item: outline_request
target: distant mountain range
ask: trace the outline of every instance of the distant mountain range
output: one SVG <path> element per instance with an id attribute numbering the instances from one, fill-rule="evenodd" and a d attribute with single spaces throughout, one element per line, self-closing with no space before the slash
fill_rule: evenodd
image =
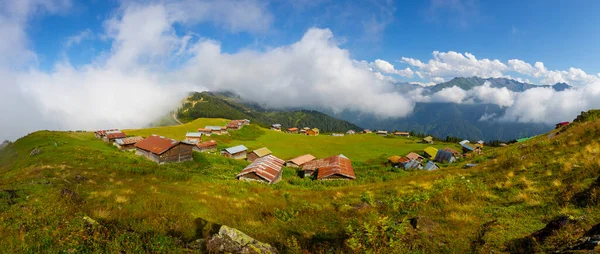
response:
<path id="1" fill-rule="evenodd" d="M 490 120 L 504 115 L 506 109 L 493 104 L 420 103 L 416 103 L 413 113 L 409 116 L 404 118 L 380 118 L 374 115 L 351 111 L 333 112 L 325 109 L 305 110 L 268 110 L 253 102 L 243 100 L 238 96 L 229 92 L 205 92 L 201 93 L 193 93 L 177 112 L 178 118 L 185 120 L 189 120 L 201 117 L 216 117 L 234 119 L 246 118 L 266 127 L 274 123 L 279 123 L 286 127 L 316 127 L 325 132 L 342 132 L 350 129 L 357 130 L 364 128 L 380 130 L 388 130 L 411 131 L 430 134 L 442 138 L 449 136 L 475 140 L 479 139 L 488 140 L 502 140 L 507 141 L 539 134 L 552 130 L 553 126 L 541 124 L 506 122 Z M 521 92 L 534 88 L 541 87 L 552 88 L 557 91 L 561 91 L 573 88 L 565 83 L 558 83 L 554 85 L 540 86 L 505 78 L 458 77 L 446 82 L 428 87 L 407 83 L 396 83 L 397 92 L 406 92 L 419 88 L 423 88 L 425 94 L 433 94 L 445 88 L 456 86 L 466 91 L 478 86 L 483 86 L 485 82 L 489 82 L 491 87 L 500 88 L 504 87 L 514 92 Z"/>
<path id="2" fill-rule="evenodd" d="M 319 128 L 321 132 L 345 132 L 348 130 L 360 131 L 362 128 L 346 121 L 340 120 L 320 112 L 312 110 L 268 110 L 253 102 L 246 101 L 242 100 L 239 96 L 230 92 L 205 92 L 199 93 L 195 92 L 190 95 L 177 112 L 177 117 L 183 121 L 187 121 L 202 117 L 213 118 L 240 119 L 249 119 L 253 123 L 259 124 L 264 127 L 268 127 L 272 124 L 281 124 L 283 128 L 297 127 L 302 128 L 302 127 Z"/>
<path id="3" fill-rule="evenodd" d="M 551 86 L 549 85 L 535 85 L 533 84 L 520 82 L 512 79 L 504 78 L 491 78 L 469 77 L 457 77 L 452 80 L 434 85 L 435 86 L 425 87 L 425 90 L 429 93 L 435 93 L 441 91 L 442 89 L 456 86 L 464 90 L 469 90 L 478 86 L 483 86 L 485 82 L 489 82 L 491 87 L 496 88 L 502 88 L 504 87 L 514 92 L 522 92 L 529 89 L 542 87 L 547 88 L 552 88 L 557 91 L 561 91 L 572 88 L 571 86 L 565 83 L 557 83 Z M 411 90 L 421 86 L 416 84 L 406 83 L 397 83 L 397 89 L 404 91 Z"/>

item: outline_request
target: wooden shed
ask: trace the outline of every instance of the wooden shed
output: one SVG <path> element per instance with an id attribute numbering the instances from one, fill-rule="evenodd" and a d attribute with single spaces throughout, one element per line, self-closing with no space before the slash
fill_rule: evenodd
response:
<path id="1" fill-rule="evenodd" d="M 173 139 L 170 139 L 160 136 L 153 135 L 136 143 L 136 154 L 144 157 L 160 164 L 171 162 L 180 162 L 192 160 L 192 155 L 193 145 L 188 143 L 178 141 Z"/>
<path id="2" fill-rule="evenodd" d="M 186 134 L 185 141 L 187 142 L 195 144 L 198 143 L 202 141 L 202 133 L 200 132 L 189 132 Z"/>
<path id="3" fill-rule="evenodd" d="M 422 162 L 425 158 L 422 156 L 416 153 L 412 152 L 411 152 L 405 156 L 407 157 L 407 158 L 411 160 L 416 160 L 414 161 Z"/>
<path id="4" fill-rule="evenodd" d="M 205 142 L 197 143 L 193 149 L 196 151 L 201 152 L 216 152 L 217 150 L 217 143 L 215 140 L 211 140 Z"/>
<path id="5" fill-rule="evenodd" d="M 124 132 L 120 131 L 109 131 L 104 135 L 103 140 L 108 143 L 114 142 L 117 138 L 118 139 L 126 138 L 126 134 Z"/>
<path id="6" fill-rule="evenodd" d="M 306 135 L 311 136 L 318 136 L 319 134 L 319 129 L 317 128 L 312 128 L 314 129 L 310 129 L 306 131 Z"/>
<path id="7" fill-rule="evenodd" d="M 286 132 L 291 134 L 295 134 L 299 132 L 299 129 L 295 127 L 291 128 L 288 128 Z"/>
<path id="8" fill-rule="evenodd" d="M 339 155 L 333 156 L 322 159 L 316 160 L 311 161 L 305 164 L 302 168 L 304 172 L 305 176 L 316 176 L 316 180 L 351 180 L 356 178 L 351 162 L 348 158 L 341 154 Z"/>
<path id="9" fill-rule="evenodd" d="M 394 132 L 394 135 L 398 136 L 409 137 L 410 137 L 410 133 L 408 132 Z"/>
<path id="10" fill-rule="evenodd" d="M 264 157 L 259 158 L 254 161 L 248 166 L 240 173 L 236 176 L 238 180 L 252 181 L 263 182 L 269 184 L 273 184 L 277 182 L 281 179 L 282 168 L 284 161 L 272 155 L 268 155 Z"/>
<path id="11" fill-rule="evenodd" d="M 247 160 L 251 162 L 259 158 L 261 158 L 272 154 L 272 152 L 270 150 L 265 147 L 263 147 L 255 150 L 247 154 Z"/>
<path id="12" fill-rule="evenodd" d="M 437 149 L 433 147 L 428 147 L 424 149 L 425 155 L 431 159 L 434 159 L 437 153 L 438 153 L 438 149 Z"/>
<path id="13" fill-rule="evenodd" d="M 270 129 L 273 130 L 277 131 L 281 131 L 282 125 L 280 124 L 272 124 Z"/>
<path id="14" fill-rule="evenodd" d="M 247 155 L 247 150 L 248 150 L 244 145 L 240 145 L 238 146 L 227 148 L 221 151 L 221 155 L 222 155 L 229 158 L 238 159 L 246 159 Z"/>
<path id="15" fill-rule="evenodd" d="M 121 150 L 135 150 L 135 144 L 145 138 L 138 136 L 135 137 L 131 137 L 119 139 L 116 139 L 113 144 Z"/>
<path id="16" fill-rule="evenodd" d="M 111 132 L 120 131 L 117 129 L 111 129 L 109 130 L 98 130 L 94 132 L 95 137 L 99 139 L 103 139 L 106 134 L 106 132 Z"/>
<path id="17" fill-rule="evenodd" d="M 287 167 L 291 167 L 298 168 L 304 165 L 304 164 L 313 160 L 316 159 L 313 155 L 309 154 L 305 154 L 292 159 L 287 161 L 286 164 Z"/>

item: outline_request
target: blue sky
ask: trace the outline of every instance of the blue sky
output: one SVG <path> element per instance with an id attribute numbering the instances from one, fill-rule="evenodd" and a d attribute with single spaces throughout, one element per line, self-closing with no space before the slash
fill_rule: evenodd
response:
<path id="1" fill-rule="evenodd" d="M 385 117 L 401 118 L 411 114 L 416 103 L 441 102 L 464 103 L 491 103 L 506 108 L 506 115 L 497 117 L 503 121 L 552 123 L 570 120 L 583 110 L 600 107 L 600 64 L 597 60 L 600 33 L 598 14 L 600 1 L 502 1 L 446 0 L 407 1 L 375 0 L 338 1 L 328 0 L 88 0 L 0 0 L 0 105 L 0 139 L 18 137 L 37 129 L 89 129 L 141 127 L 173 110 L 190 91 L 229 90 L 269 108 L 292 108 L 325 109 L 335 112 L 348 110 Z M 454 86 L 430 95 L 426 87 L 458 77 L 472 77 L 509 78 L 541 85 L 551 85 L 561 82 L 569 83 L 574 89 L 560 92 L 541 87 L 522 92 L 485 86 L 466 91 Z M 397 82 L 419 84 L 410 91 L 399 91 Z"/>
<path id="2" fill-rule="evenodd" d="M 235 52 L 242 48 L 266 48 L 288 44 L 298 40 L 311 27 L 329 28 L 339 38 L 343 40 L 341 47 L 348 49 L 354 58 L 369 61 L 380 59 L 393 63 L 404 56 L 423 60 L 430 58 L 433 51 L 469 52 L 480 58 L 498 59 L 504 61 L 516 58 L 529 62 L 541 61 L 550 69 L 567 69 L 571 67 L 579 68 L 588 73 L 600 73 L 600 64 L 595 53 L 600 49 L 600 19 L 596 12 L 600 7 L 600 1 L 545 1 L 541 0 L 527 1 L 379 1 L 332 1 L 322 0 L 291 4 L 287 1 L 272 1 L 265 6 L 273 16 L 272 25 L 265 31 L 250 33 L 243 31 L 229 31 L 213 24 L 202 24 L 177 28 L 182 32 L 192 31 L 202 36 L 221 41 L 224 51 Z M 65 51 L 65 44 L 69 37 L 90 29 L 94 35 L 66 51 L 74 64 L 89 62 L 100 52 L 110 48 L 110 41 L 102 40 L 103 22 L 117 11 L 120 5 L 118 1 L 103 1 L 87 1 L 73 4 L 69 10 L 55 15 L 39 15 L 28 25 L 27 30 L 33 47 L 39 56 L 41 68 L 49 68 Z M 396 62 L 399 68 L 405 66 Z"/>

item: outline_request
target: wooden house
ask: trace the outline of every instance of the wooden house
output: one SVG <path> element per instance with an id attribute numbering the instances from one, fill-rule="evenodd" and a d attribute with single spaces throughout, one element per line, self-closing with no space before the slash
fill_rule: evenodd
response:
<path id="1" fill-rule="evenodd" d="M 398 167 L 410 161 L 410 159 L 401 156 L 393 155 L 388 158 L 388 161 L 392 166 L 397 167 Z"/>
<path id="2" fill-rule="evenodd" d="M 304 164 L 313 160 L 316 159 L 315 157 L 310 154 L 304 154 L 306 155 L 299 156 L 290 160 L 287 161 L 285 165 L 288 167 L 292 167 L 297 168 L 302 167 Z"/>
<path id="3" fill-rule="evenodd" d="M 115 140 L 113 144 L 121 150 L 135 150 L 135 144 L 145 138 L 138 136 L 137 137 L 133 137 L 118 139 Z"/>
<path id="4" fill-rule="evenodd" d="M 352 135 L 356 134 L 356 131 L 352 130 L 349 130 L 345 133 L 348 135 Z"/>
<path id="5" fill-rule="evenodd" d="M 296 127 L 292 127 L 294 128 L 288 128 L 286 132 L 291 134 L 295 134 L 298 133 L 299 129 Z"/>
<path id="6" fill-rule="evenodd" d="M 458 158 L 461 157 L 461 153 L 451 148 L 447 147 L 446 147 L 442 150 L 449 152 L 451 152 L 452 153 L 454 157 Z"/>
<path id="7" fill-rule="evenodd" d="M 193 145 L 188 143 L 178 141 L 173 139 L 170 139 L 160 136 L 153 135 L 136 143 L 136 154 L 144 157 L 160 164 L 171 162 L 180 162 L 192 160 Z"/>
<path id="8" fill-rule="evenodd" d="M 438 153 L 438 149 L 437 149 L 433 147 L 428 147 L 424 149 L 424 150 L 426 157 L 431 158 L 429 159 L 434 159 L 437 153 Z"/>
<path id="9" fill-rule="evenodd" d="M 456 157 L 452 154 L 454 153 L 444 150 L 438 150 L 433 160 L 433 161 L 443 163 L 452 163 L 456 161 Z"/>
<path id="10" fill-rule="evenodd" d="M 278 182 L 281 178 L 282 168 L 284 161 L 272 155 L 267 155 L 267 156 L 254 160 L 251 164 L 242 170 L 242 172 L 235 177 L 240 180 L 251 181 L 263 182 L 269 184 L 273 184 Z"/>
<path id="11" fill-rule="evenodd" d="M 338 137 L 342 137 L 345 135 L 342 133 L 332 133 L 331 136 Z"/>
<path id="12" fill-rule="evenodd" d="M 380 136 L 386 136 L 388 135 L 388 131 L 382 130 L 378 131 L 375 133 Z"/>
<path id="13" fill-rule="evenodd" d="M 433 138 L 432 136 L 428 136 L 422 139 L 423 144 L 424 143 L 429 144 L 433 144 L 434 142 Z"/>
<path id="14" fill-rule="evenodd" d="M 484 147 L 485 143 L 483 140 L 479 140 L 477 143 L 480 147 Z"/>
<path id="15" fill-rule="evenodd" d="M 406 157 L 411 160 L 416 160 L 414 161 L 422 162 L 425 158 L 422 156 L 416 153 L 412 152 L 408 154 L 407 153 Z"/>
<path id="16" fill-rule="evenodd" d="M 193 149 L 196 151 L 201 152 L 216 152 L 217 150 L 217 143 L 215 140 L 211 140 L 209 141 L 198 143 L 196 144 Z"/>
<path id="17" fill-rule="evenodd" d="M 435 170 L 439 169 L 439 166 L 435 163 L 432 161 L 428 161 L 428 162 L 424 167 L 424 169 L 429 171 L 431 170 Z"/>
<path id="18" fill-rule="evenodd" d="M 233 120 L 230 122 L 225 126 L 227 130 L 237 130 L 241 129 L 244 125 L 248 125 L 250 124 L 250 120 L 246 119 L 241 119 L 243 120 Z"/>
<path id="19" fill-rule="evenodd" d="M 202 135 L 206 136 L 210 136 L 212 133 L 211 129 L 205 128 L 200 128 L 196 131 L 203 134 Z"/>
<path id="20" fill-rule="evenodd" d="M 265 147 L 263 147 L 255 150 L 247 154 L 247 160 L 251 162 L 259 158 L 261 158 L 272 154 L 272 152 L 270 150 Z"/>
<path id="21" fill-rule="evenodd" d="M 94 132 L 95 137 L 99 139 L 103 139 L 106 134 L 106 132 L 111 132 L 120 131 L 117 129 L 111 129 L 109 130 L 98 130 Z"/>
<path id="22" fill-rule="evenodd" d="M 201 142 L 202 140 L 202 133 L 200 132 L 188 132 L 186 135 L 185 140 L 186 142 L 195 144 Z"/>
<path id="23" fill-rule="evenodd" d="M 468 153 L 473 152 L 477 154 L 481 154 L 482 152 L 482 146 L 481 146 L 478 144 L 471 144 L 468 140 L 464 140 L 458 143 L 462 146 L 463 155 Z"/>
<path id="24" fill-rule="evenodd" d="M 396 136 L 410 137 L 410 133 L 408 132 L 394 132 L 393 134 Z"/>
<path id="25" fill-rule="evenodd" d="M 314 129 L 310 129 L 306 131 L 306 135 L 311 136 L 318 136 L 319 134 L 319 129 L 317 128 L 312 128 Z"/>
<path id="26" fill-rule="evenodd" d="M 272 124 L 270 129 L 273 130 L 277 131 L 281 131 L 282 126 L 280 125 L 282 124 Z"/>
<path id="27" fill-rule="evenodd" d="M 246 159 L 247 157 L 247 150 L 248 150 L 244 145 L 240 145 L 238 146 L 227 148 L 221 151 L 221 155 L 222 155 L 229 158 L 238 159 Z"/>
<path id="28" fill-rule="evenodd" d="M 114 140 L 119 139 L 126 138 L 126 134 L 124 132 L 120 131 L 109 131 L 104 135 L 103 139 L 105 142 L 110 143 L 114 142 Z"/>
<path id="29" fill-rule="evenodd" d="M 227 134 L 227 127 L 217 126 L 205 126 L 204 130 L 205 129 L 209 129 L 211 133 L 211 135 L 218 135 Z"/>
<path id="30" fill-rule="evenodd" d="M 332 156 L 327 158 L 316 160 L 311 161 L 304 164 L 302 168 L 305 176 L 315 176 L 317 180 L 351 180 L 356 178 L 351 162 L 348 158 L 340 154 L 341 155 Z"/>
<path id="31" fill-rule="evenodd" d="M 362 131 L 360 132 L 364 134 L 368 134 L 372 133 L 372 131 L 368 129 L 366 129 Z"/>

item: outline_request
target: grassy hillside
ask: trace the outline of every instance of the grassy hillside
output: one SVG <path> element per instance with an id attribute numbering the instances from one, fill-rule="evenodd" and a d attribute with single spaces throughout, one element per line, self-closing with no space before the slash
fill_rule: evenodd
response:
<path id="1" fill-rule="evenodd" d="M 277 133 L 254 127 L 247 128 L 229 137 L 219 137 L 230 144 L 244 143 L 254 148 L 265 144 L 280 157 L 301 153 L 312 146 L 311 153 L 322 156 L 339 151 L 352 159 L 358 180 L 349 182 L 329 181 L 321 182 L 298 178 L 294 170 L 285 167 L 282 181 L 273 186 L 236 181 L 234 177 L 247 163 L 195 152 L 193 162 L 159 166 L 127 152 L 122 152 L 93 138 L 91 133 L 37 132 L 18 140 L 0 152 L 0 249 L 5 252 L 184 252 L 188 242 L 200 237 L 196 229 L 205 220 L 232 226 L 276 247 L 283 253 L 299 253 L 301 249 L 316 253 L 354 252 L 359 253 L 504 253 L 555 252 L 574 240 L 583 230 L 565 231 L 542 242 L 527 242 L 526 237 L 545 226 L 548 221 L 560 215 L 567 215 L 577 220 L 580 227 L 586 230 L 600 221 L 600 196 L 593 184 L 600 174 L 600 121 L 579 123 L 551 136 L 541 135 L 527 142 L 496 149 L 486 149 L 485 154 L 468 160 L 480 164 L 472 169 L 462 169 L 464 162 L 432 172 L 398 170 L 383 165 L 383 155 L 421 148 L 408 139 L 379 137 L 374 135 L 337 137 L 310 137 Z M 158 134 L 180 138 L 186 130 L 213 120 L 200 119 L 186 125 L 127 132 L 131 134 Z M 39 147 L 42 153 L 29 156 L 34 147 Z M 86 216 L 96 222 L 86 222 Z"/>
<path id="2" fill-rule="evenodd" d="M 318 128 L 323 132 L 345 132 L 351 129 L 356 131 L 363 130 L 359 127 L 346 121 L 336 119 L 325 114 L 316 111 L 306 110 L 273 111 L 267 110 L 254 103 L 245 102 L 231 93 L 219 93 L 204 92 L 200 93 L 192 93 L 177 112 L 178 118 L 182 121 L 187 122 L 199 118 L 216 118 L 239 119 L 249 119 L 254 123 L 266 127 L 276 123 L 282 124 L 283 128 L 298 127 L 300 128 L 305 127 Z"/>

